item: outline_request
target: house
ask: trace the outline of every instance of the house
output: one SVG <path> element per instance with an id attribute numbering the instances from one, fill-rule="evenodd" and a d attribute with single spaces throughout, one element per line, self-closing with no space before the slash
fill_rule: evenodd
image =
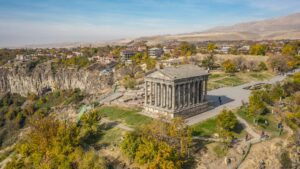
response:
<path id="1" fill-rule="evenodd" d="M 16 55 L 16 58 L 15 59 L 19 61 L 28 61 L 32 60 L 32 56 L 28 55 Z"/>
<path id="2" fill-rule="evenodd" d="M 170 54 L 174 49 L 172 47 L 166 46 L 164 47 L 163 48 L 163 52 L 166 54 Z"/>
<path id="3" fill-rule="evenodd" d="M 250 46 L 248 45 L 246 45 L 241 47 L 237 50 L 241 53 L 248 53 L 250 49 Z"/>
<path id="4" fill-rule="evenodd" d="M 162 53 L 163 55 L 163 50 L 160 48 L 150 48 L 148 51 L 149 56 L 152 58 L 156 58 L 161 57 Z"/>
<path id="5" fill-rule="evenodd" d="M 136 53 L 131 50 L 124 50 L 120 52 L 121 59 L 122 61 L 126 61 L 130 60 L 131 57 L 135 55 L 135 54 Z"/>
<path id="6" fill-rule="evenodd" d="M 228 54 L 231 47 L 227 46 L 223 46 L 222 48 L 221 46 L 221 50 L 220 48 L 219 52 L 224 54 Z"/>

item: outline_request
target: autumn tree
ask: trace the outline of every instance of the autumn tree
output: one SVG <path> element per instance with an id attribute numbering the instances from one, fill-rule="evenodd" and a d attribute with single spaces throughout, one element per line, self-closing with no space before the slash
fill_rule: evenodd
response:
<path id="1" fill-rule="evenodd" d="M 191 141 L 191 134 L 187 126 L 185 124 L 183 119 L 176 118 L 166 123 L 164 119 L 154 121 L 151 123 L 141 128 L 137 132 L 129 133 L 121 144 L 121 148 L 124 154 L 138 163 L 145 166 L 149 168 L 166 168 L 164 169 L 182 168 L 186 163 L 189 145 Z"/>
<path id="2" fill-rule="evenodd" d="M 235 73 L 237 70 L 234 62 L 233 61 L 228 59 L 229 60 L 224 61 L 222 64 L 222 66 L 226 73 Z"/>
<path id="3" fill-rule="evenodd" d="M 232 111 L 224 109 L 217 117 L 216 119 L 217 121 L 217 126 L 219 133 L 220 137 L 221 137 L 227 140 L 232 138 L 232 133 L 238 123 L 236 116 L 234 115 Z"/>
<path id="4" fill-rule="evenodd" d="M 213 53 L 217 48 L 217 46 L 215 44 L 211 43 L 210 42 L 207 46 L 207 49 L 209 53 Z"/>
<path id="5" fill-rule="evenodd" d="M 292 44 L 288 43 L 290 44 L 285 44 L 281 50 L 282 55 L 287 56 L 293 56 L 297 54 L 297 46 L 293 44 Z"/>
<path id="6" fill-rule="evenodd" d="M 268 49 L 269 48 L 265 45 L 261 44 L 254 44 L 256 45 L 252 45 L 250 48 L 250 54 L 255 55 L 265 55 Z"/>

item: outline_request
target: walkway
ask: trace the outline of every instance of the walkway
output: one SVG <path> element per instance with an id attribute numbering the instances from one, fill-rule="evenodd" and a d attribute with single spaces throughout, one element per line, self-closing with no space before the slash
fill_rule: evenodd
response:
<path id="1" fill-rule="evenodd" d="M 245 87 L 261 83 L 275 84 L 274 83 L 284 80 L 286 76 L 278 75 L 269 80 L 254 82 L 249 83 L 238 86 L 232 87 L 226 87 L 208 91 L 208 99 L 213 101 L 217 104 L 218 102 L 218 97 L 222 98 L 223 105 L 215 105 L 218 106 L 213 109 L 198 115 L 186 119 L 186 121 L 188 125 L 192 125 L 216 116 L 219 112 L 225 108 L 229 108 L 232 109 L 240 107 L 242 104 L 242 102 L 248 102 L 248 99 L 252 91 L 244 89 Z M 300 68 L 294 71 L 296 72 L 300 72 Z M 293 72 L 288 73 L 291 74 L 295 72 Z"/>

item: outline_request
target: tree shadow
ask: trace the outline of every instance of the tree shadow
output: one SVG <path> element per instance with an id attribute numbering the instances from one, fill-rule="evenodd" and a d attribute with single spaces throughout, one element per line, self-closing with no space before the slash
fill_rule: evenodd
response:
<path id="1" fill-rule="evenodd" d="M 239 123 L 238 122 L 233 130 L 235 133 L 240 134 L 245 128 L 245 126 L 243 124 Z"/>

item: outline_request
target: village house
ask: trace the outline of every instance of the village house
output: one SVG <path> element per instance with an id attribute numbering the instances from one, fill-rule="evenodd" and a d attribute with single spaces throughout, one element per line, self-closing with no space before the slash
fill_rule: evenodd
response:
<path id="1" fill-rule="evenodd" d="M 18 61 L 28 61 L 32 60 L 32 56 L 28 55 L 16 55 L 16 58 L 14 58 Z"/>
<path id="2" fill-rule="evenodd" d="M 124 50 L 120 52 L 121 59 L 122 61 L 126 61 L 130 60 L 131 57 L 135 55 L 135 54 L 136 53 L 131 50 Z"/>
<path id="3" fill-rule="evenodd" d="M 248 54 L 249 53 L 250 47 L 249 45 L 246 45 L 241 47 L 237 50 L 241 53 L 246 54 Z"/>
<path id="4" fill-rule="evenodd" d="M 153 58 L 157 58 L 161 57 L 162 53 L 163 55 L 163 50 L 160 48 L 150 48 L 148 51 L 149 57 Z"/>

